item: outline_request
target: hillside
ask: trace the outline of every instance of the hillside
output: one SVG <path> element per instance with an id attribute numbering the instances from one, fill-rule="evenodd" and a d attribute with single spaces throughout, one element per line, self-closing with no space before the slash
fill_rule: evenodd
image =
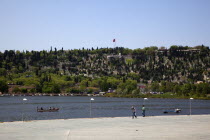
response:
<path id="1" fill-rule="evenodd" d="M 191 91 L 196 91 L 194 87 L 199 82 L 207 85 L 208 91 L 204 91 L 206 96 L 209 90 L 210 74 L 210 52 L 209 47 L 201 46 L 194 47 L 172 46 L 168 49 L 165 48 L 149 47 L 142 49 L 137 49 L 133 50 L 121 47 L 111 48 L 105 48 L 73 50 L 58 50 L 55 48 L 48 51 L 45 50 L 41 51 L 21 51 L 7 50 L 4 52 L 0 52 L 0 79 L 5 82 L 13 86 L 12 92 L 40 92 L 49 93 L 53 92 L 57 93 L 62 92 L 89 92 L 89 93 L 101 91 L 106 91 L 110 88 L 119 90 L 123 93 L 126 88 L 126 94 L 135 93 L 137 85 L 142 84 L 146 85 L 145 91 L 152 91 L 173 92 L 175 91 L 174 87 L 178 85 L 181 86 L 189 84 L 190 88 L 187 94 L 188 96 Z M 21 86 L 29 86 L 31 89 L 23 88 L 18 88 Z M 169 83 L 172 89 L 167 89 L 166 85 Z M 164 86 L 165 84 L 165 89 L 160 89 Z M 0 90 L 4 92 L 8 90 Z M 16 88 L 13 87 L 17 84 Z"/>

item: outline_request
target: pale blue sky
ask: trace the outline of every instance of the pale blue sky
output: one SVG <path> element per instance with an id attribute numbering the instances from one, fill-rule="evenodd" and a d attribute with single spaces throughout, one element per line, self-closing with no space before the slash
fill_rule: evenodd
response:
<path id="1" fill-rule="evenodd" d="M 61 50 L 62 46 L 65 50 L 72 49 L 99 47 L 114 47 L 112 40 L 116 37 L 116 45 L 132 49 L 148 47 L 148 46 L 169 47 L 172 45 L 194 46 L 203 44 L 209 46 L 210 46 L 210 0 L 0 0 L 0 51 L 9 50 L 49 50 L 51 45 Z"/>

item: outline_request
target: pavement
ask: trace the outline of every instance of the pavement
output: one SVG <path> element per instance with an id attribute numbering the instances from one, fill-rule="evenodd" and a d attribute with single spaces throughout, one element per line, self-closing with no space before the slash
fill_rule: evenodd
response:
<path id="1" fill-rule="evenodd" d="M 133 119 L 130 117 L 101 118 L 72 119 L 60 120 L 39 120 L 23 122 L 6 122 L 0 123 L 0 139 L 3 140 L 67 140 L 142 140 L 169 140 L 199 140 L 208 140 L 210 137 L 210 115 L 178 115 L 176 116 L 162 116 L 140 117 Z"/>

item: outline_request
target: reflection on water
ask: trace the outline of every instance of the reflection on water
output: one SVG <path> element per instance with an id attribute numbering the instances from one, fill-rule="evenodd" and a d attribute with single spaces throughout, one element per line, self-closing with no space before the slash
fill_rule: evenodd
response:
<path id="1" fill-rule="evenodd" d="M 136 107 L 137 111 L 137 115 L 141 116 L 141 107 L 144 102 L 146 109 L 146 115 L 150 116 L 165 115 L 169 114 L 163 114 L 163 110 L 173 110 L 177 108 L 183 109 L 180 114 L 173 113 L 169 115 L 189 115 L 190 105 L 189 99 L 150 99 L 145 101 L 145 103 L 142 98 L 117 98 L 99 97 L 95 97 L 94 96 L 95 100 L 90 102 L 90 97 L 71 97 L 73 96 L 61 97 L 57 96 L 51 97 L 47 96 L 47 97 L 43 96 L 25 97 L 29 100 L 23 101 L 23 97 L 13 97 L 0 97 L 0 121 L 21 121 L 23 116 L 23 120 L 34 120 L 57 119 L 82 118 L 86 118 L 90 117 L 90 106 L 91 110 L 92 117 L 114 117 L 131 116 L 131 112 L 130 108 L 132 105 Z M 192 114 L 210 114 L 210 100 L 192 100 L 191 104 Z M 61 109 L 57 112 L 36 112 L 37 107 L 42 107 L 47 109 L 50 107 L 57 107 Z"/>

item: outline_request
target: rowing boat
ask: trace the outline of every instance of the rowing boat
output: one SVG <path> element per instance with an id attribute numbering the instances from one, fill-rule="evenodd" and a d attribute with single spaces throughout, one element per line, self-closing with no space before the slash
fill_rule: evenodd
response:
<path id="1" fill-rule="evenodd" d="M 55 112 L 59 111 L 59 108 L 46 109 L 39 108 L 41 109 L 37 108 L 37 112 Z"/>

